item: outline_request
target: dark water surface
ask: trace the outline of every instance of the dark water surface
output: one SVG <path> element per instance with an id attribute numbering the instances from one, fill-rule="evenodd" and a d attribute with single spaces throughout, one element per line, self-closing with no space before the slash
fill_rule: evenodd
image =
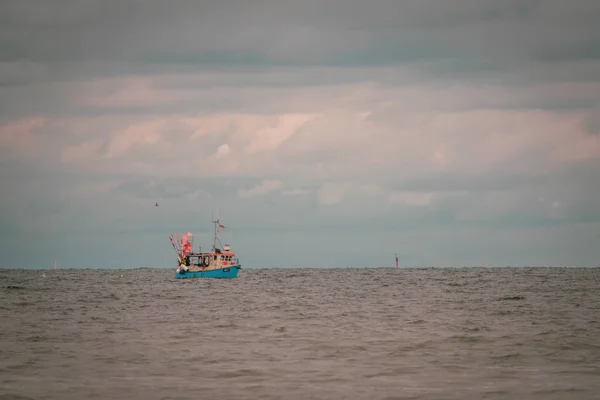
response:
<path id="1" fill-rule="evenodd" d="M 0 271 L 0 399 L 431 399 L 600 399 L 600 269 L 526 268 L 501 269 L 468 268 L 462 269 L 349 269 L 241 270 L 237 280 L 174 280 L 173 269 Z"/>

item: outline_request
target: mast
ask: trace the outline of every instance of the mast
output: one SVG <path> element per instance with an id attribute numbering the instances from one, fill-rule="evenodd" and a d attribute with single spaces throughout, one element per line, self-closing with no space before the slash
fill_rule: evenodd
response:
<path id="1" fill-rule="evenodd" d="M 216 220 L 214 217 L 214 213 L 212 214 L 213 216 L 213 221 L 212 221 L 214 225 L 214 230 L 213 247 L 213 251 L 216 251 L 217 232 L 217 225 L 219 224 L 218 211 Z"/>
<path id="2" fill-rule="evenodd" d="M 220 224 L 220 220 L 218 214 L 218 210 L 216 214 L 216 220 L 213 212 L 213 219 L 214 229 L 213 250 L 214 251 L 218 250 L 217 249 L 216 245 L 218 241 L 222 246 L 223 246 L 218 237 L 218 232 L 220 229 L 224 229 L 224 227 Z"/>

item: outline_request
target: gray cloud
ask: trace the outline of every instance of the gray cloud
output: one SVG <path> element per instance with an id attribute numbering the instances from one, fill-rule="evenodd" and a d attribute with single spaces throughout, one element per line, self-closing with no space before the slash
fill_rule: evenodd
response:
<path id="1" fill-rule="evenodd" d="M 208 112 L 230 110 L 267 112 L 279 103 L 283 89 L 361 82 L 374 82 L 391 86 L 412 83 L 447 85 L 451 83 L 472 82 L 525 90 L 538 82 L 600 82 L 600 35 L 596 27 L 600 13 L 598 2 L 583 0 L 567 4 L 558 0 L 518 1 L 377 1 L 279 2 L 267 0 L 214 2 L 185 0 L 170 4 L 155 0 L 143 1 L 91 0 L 81 1 L 61 0 L 54 2 L 13 0 L 0 3 L 0 117 L 16 117 L 30 115 L 99 115 L 106 112 L 125 114 L 156 112 Z M 83 103 L 81 97 L 87 90 L 83 83 L 105 77 L 122 77 L 130 75 L 160 77 L 154 84 L 157 89 L 198 91 L 192 98 L 150 107 L 105 104 L 102 110 Z M 598 106 L 598 99 L 571 99 L 568 94 L 538 93 L 532 88 L 528 100 L 491 96 L 480 100 L 483 107 L 505 107 L 574 108 Z M 268 105 L 248 101 L 256 95 L 274 100 Z M 231 92 L 233 88 L 247 88 L 245 92 Z M 200 81 L 197 73 L 207 74 Z M 397 73 L 400 65 L 405 73 Z"/>
<path id="2" fill-rule="evenodd" d="M 268 0 L 247 2 L 239 1 L 208 2 L 204 1 L 180 1 L 170 4 L 155 0 L 143 1 L 65 1 L 51 3 L 38 1 L 6 1 L 1 4 L 0 53 L 4 61 L 50 65 L 53 74 L 81 74 L 84 69 L 99 75 L 106 64 L 109 73 L 159 70 L 148 65 L 154 63 L 172 68 L 176 65 L 187 65 L 196 68 L 241 65 L 248 67 L 307 65 L 367 66 L 434 61 L 446 61 L 453 70 L 503 70 L 531 64 L 531 62 L 597 60 L 600 37 L 596 25 L 600 11 L 597 1 L 585 0 L 569 3 L 554 0 L 522 1 L 479 1 L 469 0 L 427 1 L 329 1 L 279 2 Z M 32 77 L 41 74 L 32 70 Z"/>

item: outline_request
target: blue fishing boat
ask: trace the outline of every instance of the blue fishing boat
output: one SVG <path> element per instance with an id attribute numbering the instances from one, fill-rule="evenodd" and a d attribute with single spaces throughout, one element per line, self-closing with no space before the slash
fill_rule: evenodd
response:
<path id="1" fill-rule="evenodd" d="M 193 234 L 189 232 L 181 234 L 170 234 L 171 243 L 177 254 L 178 260 L 178 266 L 174 276 L 176 279 L 197 278 L 220 278 L 231 279 L 236 278 L 241 267 L 239 260 L 228 244 L 222 245 L 218 237 L 218 231 L 226 228 L 220 224 L 218 217 L 212 221 L 215 226 L 213 244 L 211 251 L 203 253 L 200 246 L 198 252 L 193 252 Z"/>

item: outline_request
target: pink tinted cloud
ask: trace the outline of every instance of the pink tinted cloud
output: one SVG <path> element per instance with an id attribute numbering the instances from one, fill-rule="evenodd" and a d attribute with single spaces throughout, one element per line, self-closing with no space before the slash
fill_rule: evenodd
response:
<path id="1" fill-rule="evenodd" d="M 79 144 L 68 145 L 63 148 L 61 152 L 61 162 L 68 164 L 79 164 L 91 161 L 98 157 L 101 148 L 105 142 L 105 140 L 100 138 L 94 138 Z"/>
<path id="2" fill-rule="evenodd" d="M 154 84 L 156 79 L 149 77 L 134 76 L 132 77 L 100 79 L 84 84 L 82 88 L 85 94 L 81 101 L 83 105 L 90 107 L 101 107 L 105 108 L 122 107 L 138 107 L 162 106 L 172 104 L 180 101 L 192 99 L 195 95 L 195 93 L 183 90 L 175 90 L 162 87 L 156 87 Z"/>
<path id="3" fill-rule="evenodd" d="M 598 86 L 578 84 L 539 85 L 527 87 L 485 86 L 436 86 L 431 84 L 383 85 L 368 82 L 304 88 L 227 87 L 227 92 L 256 110 L 177 113 L 161 112 L 153 106 L 171 104 L 182 99 L 201 99 L 206 93 L 206 85 L 199 87 L 178 87 L 187 77 L 157 77 L 149 78 L 118 78 L 83 84 L 82 99 L 108 99 L 104 104 L 149 107 L 147 116 L 131 115 L 53 119 L 42 126 L 39 119 L 15 121 L 2 127 L 4 146 L 34 146 L 49 125 L 73 138 L 60 143 L 64 162 L 88 164 L 88 168 L 99 170 L 146 171 L 150 174 L 177 174 L 187 171 L 199 174 L 261 174 L 275 171 L 307 181 L 363 179 L 393 175 L 399 179 L 429 176 L 442 172 L 466 175 L 509 173 L 547 173 L 565 164 L 596 159 L 600 154 L 597 139 L 587 134 L 582 121 L 590 116 L 584 111 L 555 112 L 551 110 L 508 108 L 510 104 L 532 104 L 563 93 L 567 101 L 586 101 L 592 99 Z M 104 157 L 122 160 L 118 164 Z M 40 136 L 30 136 L 35 128 Z M 25 136 L 14 135 L 19 129 Z M 216 158 L 223 164 L 215 165 Z"/>
<path id="4" fill-rule="evenodd" d="M 47 121 L 45 118 L 39 117 L 30 117 L 6 122 L 0 124 L 0 149 L 2 147 L 15 150 L 26 153 L 33 153 L 39 148 L 39 137 L 34 134 L 42 132 Z"/>
<path id="5" fill-rule="evenodd" d="M 325 112 L 317 118 L 301 118 L 288 127 L 285 116 L 238 115 L 232 114 L 205 117 L 167 116 L 125 126 L 100 138 L 96 137 L 66 146 L 63 154 L 65 161 L 101 161 L 99 150 L 103 143 L 107 144 L 105 156 L 122 158 L 127 162 L 145 162 L 153 173 L 159 167 L 158 158 L 171 160 L 165 171 L 175 172 L 185 165 L 194 165 L 200 173 L 217 172 L 212 158 L 218 157 L 221 162 L 228 162 L 228 173 L 266 173 L 275 168 L 279 173 L 303 176 L 307 179 L 347 179 L 351 177 L 388 175 L 393 173 L 397 177 L 414 177 L 446 172 L 470 175 L 492 173 L 548 173 L 567 162 L 580 162 L 600 157 L 599 140 L 582 129 L 580 113 L 558 114 L 546 111 L 491 110 L 454 113 L 424 113 L 407 126 L 400 111 L 394 118 L 378 119 L 378 110 L 374 110 L 369 118 L 358 112 Z M 173 127 L 187 127 L 188 133 L 180 136 L 169 134 Z M 216 142 L 211 159 L 198 155 Z M 98 164 L 98 168 L 110 168 L 109 164 Z M 259 150 L 261 154 L 257 156 L 251 152 Z M 264 136 L 264 132 L 279 136 Z"/>

